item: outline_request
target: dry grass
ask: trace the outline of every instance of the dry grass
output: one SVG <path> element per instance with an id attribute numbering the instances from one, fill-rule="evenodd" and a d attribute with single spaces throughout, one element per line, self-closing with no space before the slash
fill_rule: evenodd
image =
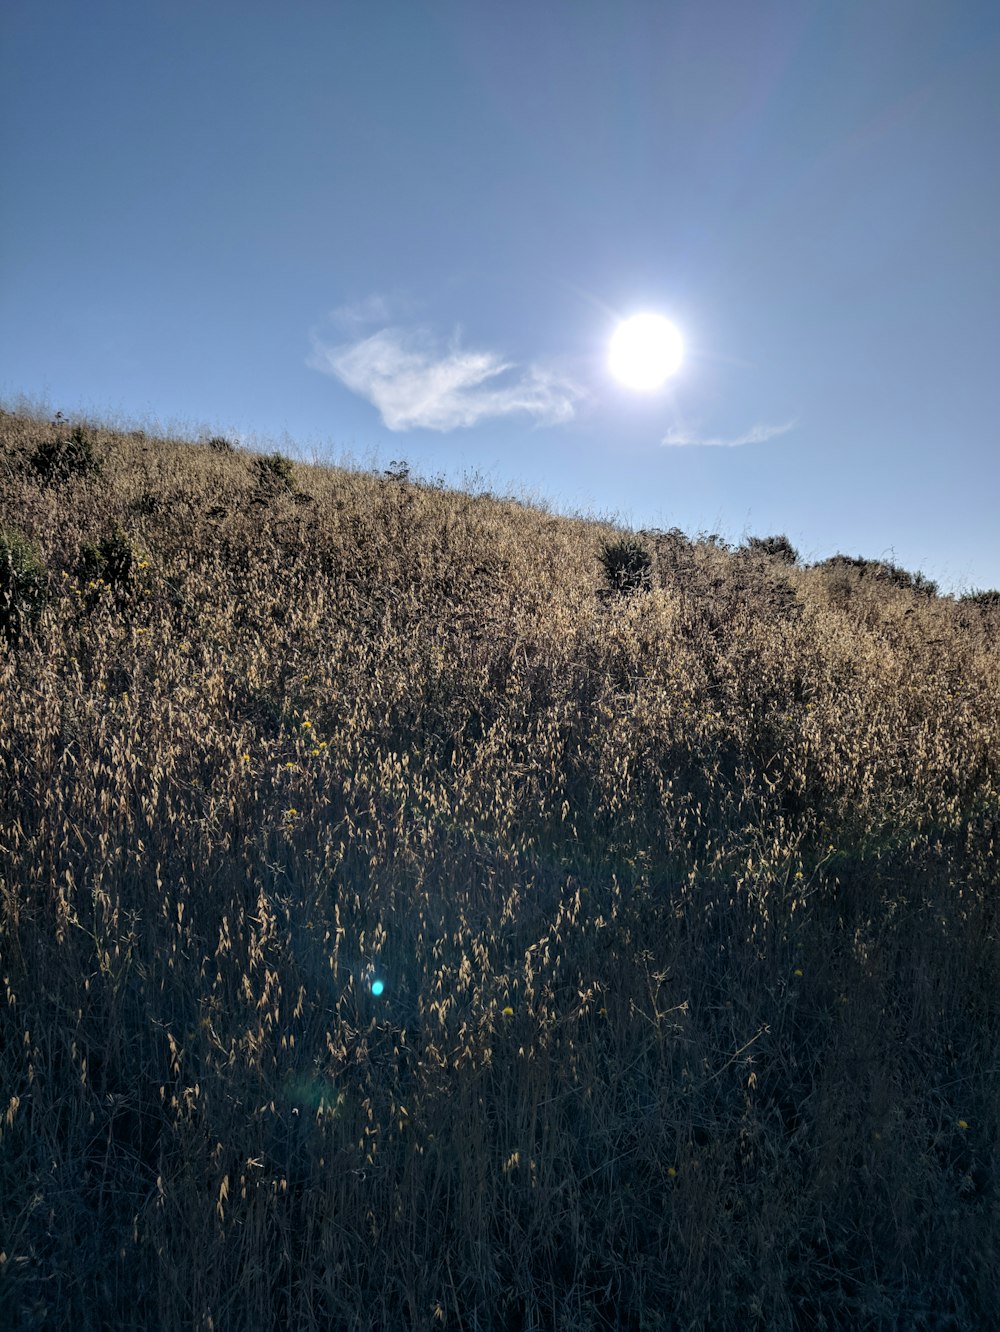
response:
<path id="1" fill-rule="evenodd" d="M 994 613 L 664 534 L 643 537 L 654 558 L 652 591 L 601 601 L 599 552 L 623 533 L 608 523 L 553 517 L 523 504 L 343 470 L 295 465 L 293 494 L 243 452 L 92 428 L 101 474 L 45 487 L 24 456 L 54 435 L 44 419 L 0 417 L 0 524 L 35 543 L 51 592 L 34 629 L 0 652 L 0 1089 L 0 1298 L 8 1327 L 298 1329 L 935 1329 L 993 1327 L 1000 1276 L 998 1209 L 1000 647 Z M 78 578 L 81 553 L 120 527 L 135 555 L 125 587 Z"/>

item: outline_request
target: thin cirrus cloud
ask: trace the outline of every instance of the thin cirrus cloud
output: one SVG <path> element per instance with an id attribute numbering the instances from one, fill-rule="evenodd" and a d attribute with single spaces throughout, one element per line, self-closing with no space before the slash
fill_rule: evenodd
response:
<path id="1" fill-rule="evenodd" d="M 426 330 L 405 330 L 392 326 L 356 340 L 331 346 L 313 334 L 313 352 L 307 364 L 332 376 L 376 408 L 388 430 L 403 432 L 417 427 L 444 432 L 472 426 L 485 419 L 522 414 L 533 417 L 538 424 L 558 424 L 572 420 L 585 391 L 568 378 L 540 365 L 518 366 L 495 353 L 462 348 L 456 339 L 447 350 L 441 350 Z M 340 311 L 339 323 L 349 322 Z"/>
<path id="2" fill-rule="evenodd" d="M 705 437 L 680 428 L 671 428 L 661 441 L 662 446 L 673 447 L 702 446 L 723 447 L 738 447 L 749 444 L 763 443 L 792 429 L 798 423 L 793 420 L 782 425 L 774 426 L 759 424 L 754 426 L 744 434 L 733 438 Z"/>

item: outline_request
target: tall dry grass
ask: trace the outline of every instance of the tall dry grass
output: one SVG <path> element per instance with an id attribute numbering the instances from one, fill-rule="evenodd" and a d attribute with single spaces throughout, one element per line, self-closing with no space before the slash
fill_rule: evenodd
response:
<path id="1" fill-rule="evenodd" d="M 382 1329 L 958 1329 L 995 1326 L 998 1254 L 1000 674 L 997 621 L 988 610 L 871 585 L 848 570 L 805 570 L 674 534 L 648 534 L 653 590 L 617 600 L 597 597 L 602 545 L 623 535 L 610 523 L 550 516 L 521 502 L 301 463 L 288 490 L 243 452 L 91 427 L 101 474 L 44 486 L 26 459 L 63 426 L 11 413 L 0 419 L 0 527 L 33 542 L 50 588 L 36 625 L 0 654 L 0 1321 L 13 1328 Z M 81 552 L 119 529 L 135 558 L 123 587 L 80 577 Z"/>

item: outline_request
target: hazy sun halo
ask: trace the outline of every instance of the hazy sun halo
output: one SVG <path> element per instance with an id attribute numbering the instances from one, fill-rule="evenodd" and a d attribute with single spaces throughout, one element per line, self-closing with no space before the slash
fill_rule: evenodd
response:
<path id="1" fill-rule="evenodd" d="M 664 316 L 651 313 L 641 313 L 624 320 L 617 327 L 612 337 L 609 350 L 609 363 L 612 374 L 625 387 L 640 391 L 651 391 L 657 389 L 678 370 L 682 359 L 683 347 L 679 331 Z"/>

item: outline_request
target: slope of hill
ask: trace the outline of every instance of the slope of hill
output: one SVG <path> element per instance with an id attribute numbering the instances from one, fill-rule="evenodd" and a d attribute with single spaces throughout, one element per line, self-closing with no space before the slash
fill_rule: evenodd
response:
<path id="1" fill-rule="evenodd" d="M 0 700 L 0 1285 L 8 1327 L 389 1329 L 987 1328 L 1000 1284 L 1000 966 L 996 854 L 1000 816 L 1000 639 L 996 609 L 871 577 L 850 562 L 807 570 L 765 552 L 551 515 L 510 500 L 194 443 L 7 414 L 0 418 Z M 609 594 L 601 554 L 632 540 L 649 553 L 648 574 L 631 593 Z"/>

